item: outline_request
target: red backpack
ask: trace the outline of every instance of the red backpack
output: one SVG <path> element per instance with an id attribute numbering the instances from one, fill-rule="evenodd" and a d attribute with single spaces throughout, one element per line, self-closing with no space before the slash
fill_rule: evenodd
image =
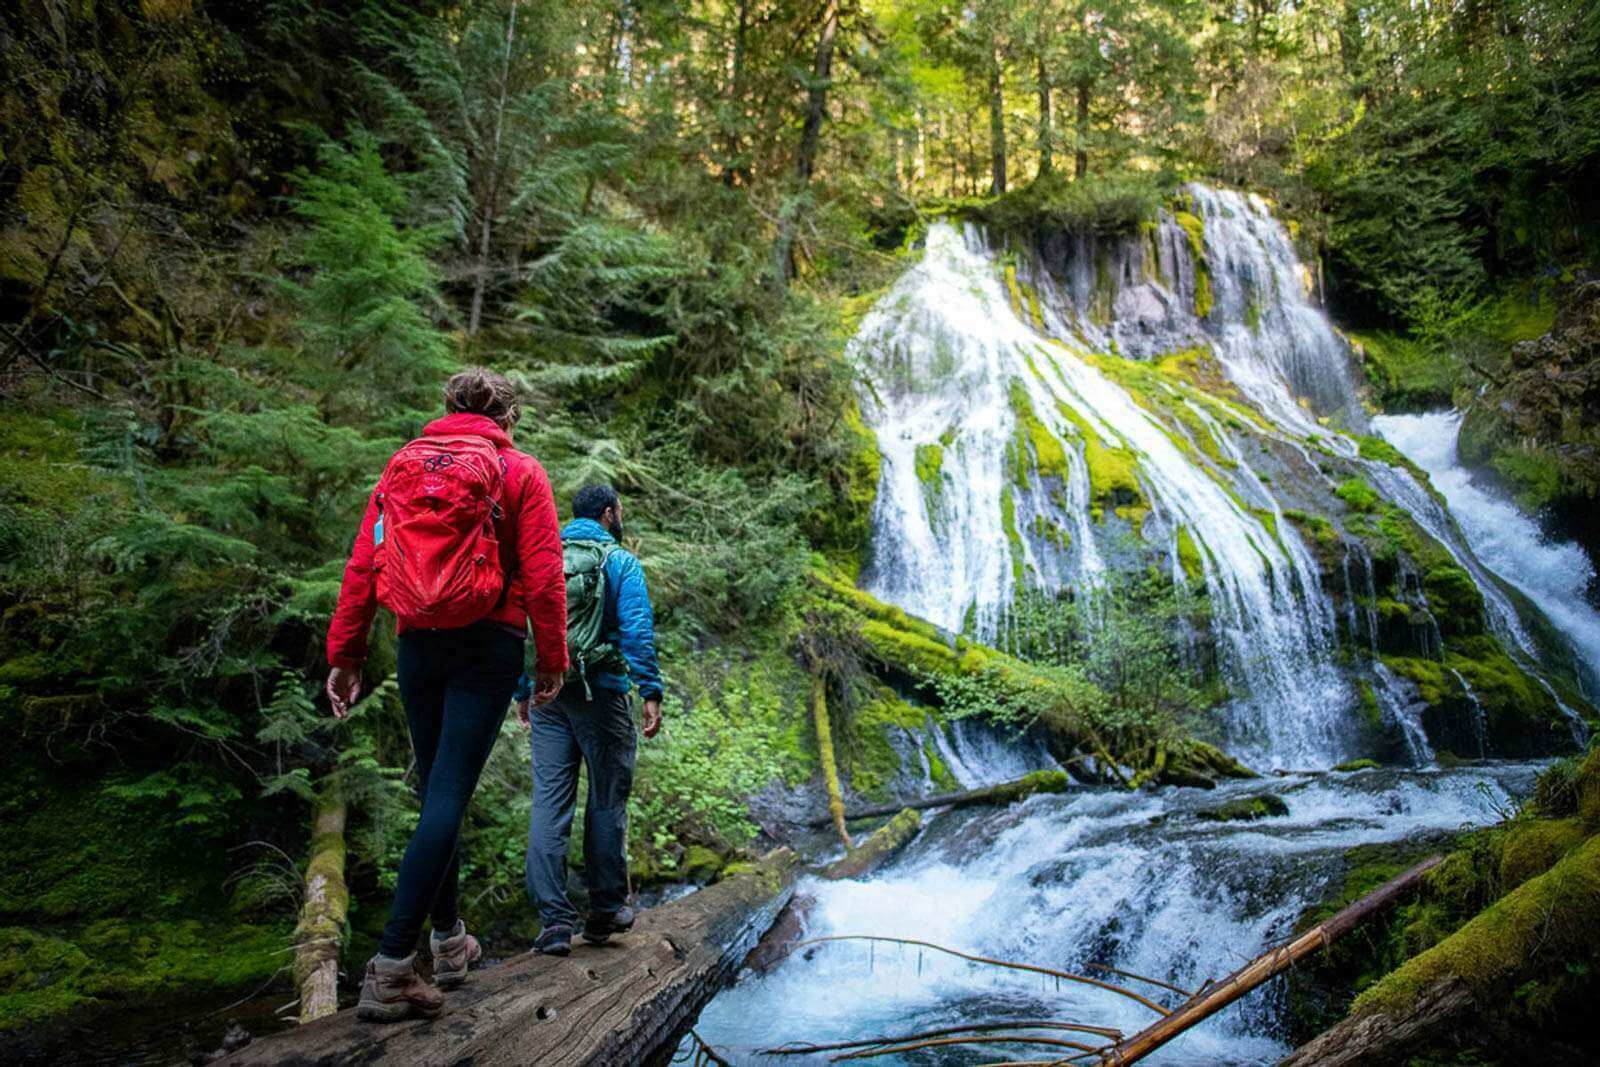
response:
<path id="1" fill-rule="evenodd" d="M 374 535 L 377 598 L 409 628 L 456 628 L 481 620 L 497 608 L 503 598 L 507 578 L 495 525 L 502 515 L 503 463 L 493 443 L 477 435 L 444 435 L 419 437 L 397 451 L 386 466 Z"/>

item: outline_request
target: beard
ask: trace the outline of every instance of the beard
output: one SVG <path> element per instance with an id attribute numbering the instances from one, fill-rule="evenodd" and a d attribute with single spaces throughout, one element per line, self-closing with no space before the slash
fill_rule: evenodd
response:
<path id="1" fill-rule="evenodd" d="M 607 525 L 607 530 L 619 545 L 623 540 L 623 526 L 620 521 L 616 521 Z"/>

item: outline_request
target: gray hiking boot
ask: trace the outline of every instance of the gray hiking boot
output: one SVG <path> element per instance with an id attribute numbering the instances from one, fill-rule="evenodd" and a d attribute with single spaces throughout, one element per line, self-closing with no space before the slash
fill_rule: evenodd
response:
<path id="1" fill-rule="evenodd" d="M 448 936 L 441 937 L 437 929 L 430 934 L 430 946 L 433 962 L 433 978 L 439 989 L 446 990 L 456 988 L 466 980 L 470 965 L 482 957 L 481 947 L 476 938 L 466 932 L 464 921 L 459 920 Z"/>
<path id="2" fill-rule="evenodd" d="M 358 1016 L 364 1020 L 382 1022 L 399 1021 L 413 1014 L 429 1017 L 437 1015 L 443 1007 L 443 997 L 439 990 L 416 971 L 414 953 L 398 961 L 381 955 L 373 957 L 367 965 L 358 1005 Z"/>
<path id="3" fill-rule="evenodd" d="M 567 956 L 571 953 L 573 932 L 570 926 L 557 924 L 542 929 L 535 940 L 533 948 L 538 954 L 557 956 Z"/>
<path id="4" fill-rule="evenodd" d="M 634 910 L 626 904 L 615 912 L 609 913 L 590 913 L 585 923 L 582 935 L 587 942 L 597 945 L 605 943 L 612 934 L 626 932 L 632 928 L 635 920 Z"/>

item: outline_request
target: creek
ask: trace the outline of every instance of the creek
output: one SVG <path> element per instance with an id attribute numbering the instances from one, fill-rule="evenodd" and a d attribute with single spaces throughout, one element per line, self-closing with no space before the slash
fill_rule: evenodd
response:
<path id="1" fill-rule="evenodd" d="M 906 852 L 868 880 L 813 884 L 805 936 L 869 935 L 927 940 L 968 953 L 1075 971 L 1108 964 L 1192 989 L 1284 938 L 1303 911 L 1339 888 L 1352 846 L 1427 840 L 1502 819 L 1531 788 L 1538 764 L 1487 761 L 1448 769 L 1437 764 L 1417 686 L 1382 662 L 1377 605 L 1387 595 L 1410 603 L 1423 656 L 1437 656 L 1442 636 L 1414 574 L 1401 570 L 1393 591 L 1375 588 L 1373 558 L 1344 505 L 1352 476 L 1431 537 L 1480 590 L 1487 627 L 1512 660 L 1554 696 L 1548 652 L 1531 637 L 1540 607 L 1591 672 L 1600 665 L 1600 631 L 1567 547 L 1541 541 L 1532 523 L 1475 487 L 1454 464 L 1454 416 L 1366 419 L 1349 349 L 1317 306 L 1287 230 L 1259 197 L 1190 185 L 1178 206 L 1132 237 L 1056 234 L 1021 242 L 938 221 L 929 227 L 924 252 L 865 316 L 850 350 L 863 376 L 862 413 L 883 455 L 871 553 L 859 583 L 868 593 L 948 630 L 1012 652 L 1030 647 L 1028 598 L 1090 588 L 1112 570 L 1156 567 L 1203 588 L 1211 609 L 1207 641 L 1229 697 L 1212 712 L 1215 740 L 1250 765 L 1284 774 L 1203 791 L 1170 788 L 1133 793 L 1092 788 L 996 810 L 940 814 Z M 1152 1020 L 1148 1008 L 1098 990 L 987 967 L 911 947 L 838 941 L 805 948 L 762 976 L 747 975 L 703 1012 L 697 1033 L 735 1063 L 764 1062 L 762 1047 L 907 1033 L 979 1019 L 1058 1019 L 1136 1030 Z M 1269 1064 L 1285 1052 L 1282 984 L 1269 985 L 1164 1048 L 1151 1063 Z M 1376 702 L 1404 766 L 1329 773 L 1348 759 L 1379 754 L 1363 721 L 1363 700 Z M 924 1064 L 1052 1058 L 1024 1045 L 991 1045 L 876 1060 Z M 962 778 L 993 781 L 1018 766 L 1038 766 L 1037 744 L 1019 738 L 1014 749 L 989 741 L 990 774 L 964 757 Z M 1249 822 L 1215 822 L 1200 815 L 1229 799 L 1278 795 L 1290 814 Z M 1432 477 L 1432 487 L 1369 448 L 1361 435 L 1376 427 Z M 1467 714 L 1483 746 L 1485 712 L 1463 677 Z M 1332 550 L 1308 514 L 1343 524 Z"/>

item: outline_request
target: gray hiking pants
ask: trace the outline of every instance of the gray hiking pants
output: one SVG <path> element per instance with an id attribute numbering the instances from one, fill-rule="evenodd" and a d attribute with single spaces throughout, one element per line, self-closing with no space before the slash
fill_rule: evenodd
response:
<path id="1" fill-rule="evenodd" d="M 625 903 L 629 892 L 626 847 L 627 803 L 633 781 L 636 745 L 629 693 L 590 687 L 594 698 L 586 700 L 582 683 L 566 685 L 554 701 L 530 712 L 533 777 L 533 798 L 525 871 L 528 894 L 538 907 L 543 926 L 577 926 L 578 916 L 567 895 L 567 859 L 575 809 L 580 760 L 588 767 L 588 783 L 583 841 L 584 871 L 592 912 L 612 914 Z"/>

